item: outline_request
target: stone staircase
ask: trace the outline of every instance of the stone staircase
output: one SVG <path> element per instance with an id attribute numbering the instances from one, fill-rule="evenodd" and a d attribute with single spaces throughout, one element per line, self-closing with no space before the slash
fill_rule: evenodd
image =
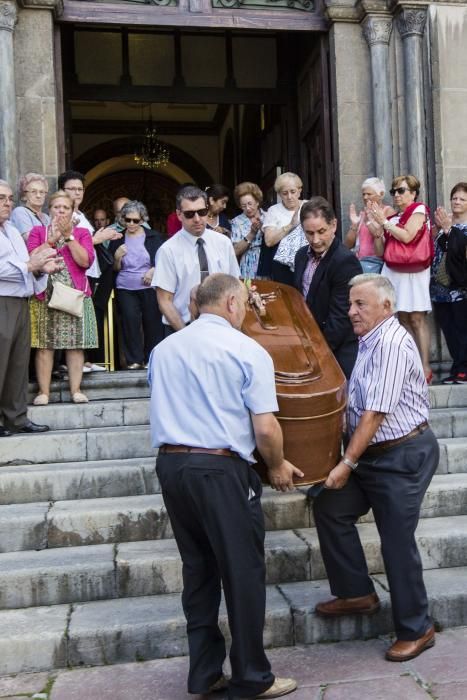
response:
<path id="1" fill-rule="evenodd" d="M 30 409 L 31 419 L 51 425 L 49 434 L 14 436 L 0 442 L 0 674 L 122 662 L 187 654 L 185 623 L 180 603 L 181 565 L 154 471 L 155 457 L 149 441 L 147 386 L 143 371 L 88 376 L 82 385 L 92 401 L 85 405 L 58 403 Z M 358 524 L 370 568 L 383 608 L 374 617 L 327 620 L 314 616 L 314 604 L 329 594 L 313 521 L 304 490 L 282 495 L 265 488 L 263 503 L 266 521 L 267 603 L 265 642 L 268 647 L 370 637 L 391 633 L 392 625 L 387 585 L 381 560 L 378 535 L 370 514 Z M 442 445 L 439 469 L 426 496 L 417 535 L 424 566 L 432 614 L 438 627 L 467 625 L 467 386 L 431 387 L 432 405 L 431 424 Z M 53 385 L 52 401 L 67 400 L 65 387 L 58 383 Z M 222 626 L 227 629 L 226 616 L 222 609 Z"/>

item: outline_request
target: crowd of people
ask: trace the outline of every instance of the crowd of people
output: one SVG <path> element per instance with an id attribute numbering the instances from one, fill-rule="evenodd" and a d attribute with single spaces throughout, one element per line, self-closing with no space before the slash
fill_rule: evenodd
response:
<path id="1" fill-rule="evenodd" d="M 438 206 L 432 223 L 429 208 L 419 200 L 420 182 L 413 174 L 395 177 L 391 187 L 392 205 L 385 203 L 385 183 L 373 177 L 362 183 L 363 210 L 350 205 L 350 227 L 342 242 L 335 211 L 323 196 L 302 199 L 302 180 L 294 173 L 281 173 L 274 185 L 279 201 L 264 211 L 262 190 L 253 182 L 238 183 L 232 196 L 241 212 L 230 221 L 225 214 L 231 192 L 218 183 L 204 190 L 189 182 L 179 189 L 165 236 L 151 228 L 144 203 L 121 196 L 114 201 L 114 223 L 103 208 L 92 212 L 93 227 L 81 209 L 84 195 L 84 176 L 69 170 L 58 177 L 58 190 L 47 200 L 48 182 L 41 174 L 29 173 L 20 180 L 18 208 L 9 183 L 0 180 L 0 319 L 3 352 L 0 357 L 0 437 L 49 429 L 27 418 L 28 363 L 31 345 L 34 349 L 38 390 L 34 405 L 48 404 L 55 351 L 64 353 L 73 403 L 88 402 L 81 388 L 82 372 L 100 369 L 105 310 L 111 291 L 115 289 L 127 369 L 149 368 L 151 441 L 158 450 L 156 470 L 183 564 L 183 601 L 190 652 L 189 693 L 208 693 L 228 686 L 230 697 L 276 698 L 296 689 L 293 678 L 275 678 L 263 646 L 265 606 L 264 520 L 260 500 L 263 485 L 252 467 L 256 448 L 264 460 L 273 489 L 290 491 L 304 474 L 284 457 L 272 359 L 260 345 L 240 332 L 246 311 L 248 281 L 259 277 L 293 285 L 300 291 L 349 383 L 342 454 L 321 490 L 310 491 L 319 540 L 333 598 L 317 604 L 315 613 L 324 617 L 375 614 L 380 607 L 355 524 L 371 507 L 379 533 L 390 593 L 396 639 L 385 654 L 389 661 L 408 661 L 435 644 L 435 639 L 415 536 L 422 500 L 438 464 L 439 448 L 428 423 L 430 381 L 428 314 L 433 306 L 453 360 L 446 384 L 467 383 L 467 182 L 456 183 L 451 192 L 451 212 Z M 231 678 L 224 677 L 225 641 L 217 623 L 222 583 L 231 631 Z"/>

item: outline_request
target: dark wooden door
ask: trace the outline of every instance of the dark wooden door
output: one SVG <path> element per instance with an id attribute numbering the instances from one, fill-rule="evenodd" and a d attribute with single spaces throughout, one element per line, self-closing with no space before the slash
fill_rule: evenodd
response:
<path id="1" fill-rule="evenodd" d="M 323 35 L 316 44 L 298 77 L 297 84 L 297 97 L 300 145 L 301 176 L 304 182 L 304 192 L 311 196 L 320 195 L 333 202 L 334 197 L 332 177 L 332 169 L 331 130 L 329 96 L 328 62 L 327 36 Z"/>

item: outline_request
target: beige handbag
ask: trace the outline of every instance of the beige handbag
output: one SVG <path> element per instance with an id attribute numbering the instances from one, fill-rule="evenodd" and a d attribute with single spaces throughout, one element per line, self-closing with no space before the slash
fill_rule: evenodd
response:
<path id="1" fill-rule="evenodd" d="M 85 293 L 81 291 L 66 285 L 58 281 L 53 281 L 53 292 L 48 304 L 49 308 L 65 312 L 77 317 L 82 318 L 83 314 Z"/>

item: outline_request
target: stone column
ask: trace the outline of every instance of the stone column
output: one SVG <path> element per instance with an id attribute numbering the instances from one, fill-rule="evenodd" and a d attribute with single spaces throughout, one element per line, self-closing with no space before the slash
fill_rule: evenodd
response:
<path id="1" fill-rule="evenodd" d="M 392 17 L 367 15 L 362 24 L 362 31 L 370 49 L 372 84 L 374 141 L 376 176 L 384 179 L 385 185 L 389 186 L 394 176 L 393 167 L 391 105 L 389 74 L 389 42 L 392 30 Z"/>
<path id="2" fill-rule="evenodd" d="M 14 2 L 0 1 L 0 178 L 7 180 L 14 189 L 16 185 L 17 171 L 16 109 L 16 98 L 14 68 L 13 33 L 17 18 L 16 4 Z"/>
<path id="3" fill-rule="evenodd" d="M 422 38 L 424 33 L 427 15 L 427 8 L 403 7 L 397 17 L 399 32 L 403 42 L 405 85 L 405 103 L 408 171 L 418 177 L 422 185 L 422 189 L 426 191 L 427 183 L 426 152 L 426 129 L 424 103 L 424 79 Z"/>

